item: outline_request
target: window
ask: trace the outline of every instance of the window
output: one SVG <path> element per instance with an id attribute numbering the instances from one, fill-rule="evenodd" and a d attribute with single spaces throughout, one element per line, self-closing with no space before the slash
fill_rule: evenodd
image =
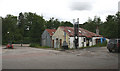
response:
<path id="1" fill-rule="evenodd" d="M 79 29 L 79 33 L 83 33 L 80 31 Z"/>
<path id="2" fill-rule="evenodd" d="M 71 31 L 72 30 L 68 30 L 69 34 Z"/>
<path id="3" fill-rule="evenodd" d="M 92 38 L 91 37 L 90 42 L 92 42 Z"/>
<path id="4" fill-rule="evenodd" d="M 84 37 L 84 42 L 86 42 L 86 39 Z"/>
<path id="5" fill-rule="evenodd" d="M 53 32 L 52 32 L 53 34 L 55 33 Z"/>

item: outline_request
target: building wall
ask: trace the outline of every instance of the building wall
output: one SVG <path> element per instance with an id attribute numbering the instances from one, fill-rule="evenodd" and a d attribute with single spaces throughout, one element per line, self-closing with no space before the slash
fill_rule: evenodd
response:
<path id="1" fill-rule="evenodd" d="M 70 46 L 68 47 L 73 48 L 74 48 L 74 44 L 73 40 L 74 42 L 74 37 L 70 37 L 69 43 L 70 41 Z"/>
<path id="2" fill-rule="evenodd" d="M 87 45 L 87 38 L 85 37 L 79 37 L 79 48 L 82 47 L 86 47 Z M 91 38 L 90 38 L 88 42 L 89 42 L 89 46 L 97 45 L 96 44 L 96 39 L 104 38 L 102 37 L 93 37 Z M 74 43 L 73 40 L 74 42 L 74 37 L 70 37 L 70 48 L 74 48 Z"/>
<path id="3" fill-rule="evenodd" d="M 52 41 L 50 36 L 48 32 L 45 30 L 42 35 L 42 46 L 45 46 L 52 47 Z"/>
<path id="4" fill-rule="evenodd" d="M 96 39 L 104 38 L 102 37 L 93 37 L 92 40 L 92 45 L 96 45 Z"/>
<path id="5" fill-rule="evenodd" d="M 79 47 L 86 47 L 86 38 L 85 37 L 81 37 L 79 37 Z M 85 38 L 85 42 L 84 39 L 84 38 Z"/>
<path id="6" fill-rule="evenodd" d="M 64 32 L 63 32 L 61 28 L 60 30 L 60 26 L 56 31 L 52 37 L 52 40 L 54 40 L 54 48 L 59 48 L 60 45 L 59 44 L 60 39 L 62 39 L 62 43 L 63 45 L 64 37 Z M 58 41 L 56 40 L 58 37 Z"/>
<path id="7" fill-rule="evenodd" d="M 60 26 L 56 31 L 52 37 L 52 40 L 54 40 L 54 48 L 59 48 L 60 46 L 60 38 L 62 40 L 62 44 L 63 46 L 63 41 L 65 41 L 64 32 L 62 28 L 61 30 Z M 66 32 L 66 41 L 68 45 L 69 48 L 70 46 L 70 38 L 67 34 Z M 57 39 L 59 40 L 56 40 Z"/>
<path id="8" fill-rule="evenodd" d="M 86 47 L 86 42 L 85 43 L 84 40 L 84 38 L 85 38 L 85 41 L 86 41 L 86 38 L 85 37 L 83 37 L 79 37 L 79 47 L 78 48 L 82 47 Z M 74 48 L 74 37 L 70 37 L 70 48 Z"/>
<path id="9" fill-rule="evenodd" d="M 65 40 L 64 37 L 64 33 L 63 29 L 59 27 L 56 31 L 52 37 L 52 40 L 54 40 L 54 48 L 59 48 L 60 46 L 60 38 L 62 41 L 62 45 L 64 40 Z M 68 45 L 69 48 L 74 48 L 74 43 L 73 40 L 74 42 L 74 37 L 67 36 L 69 35 L 66 33 L 66 41 Z M 85 37 L 79 37 L 79 47 L 86 47 L 87 45 L 87 44 L 86 41 L 87 43 L 87 38 Z M 96 39 L 99 39 L 103 37 L 91 37 L 93 38 L 89 39 L 88 43 L 89 41 L 89 45 L 88 46 L 91 46 L 96 44 Z M 56 39 L 57 39 L 57 40 L 56 41 Z"/>

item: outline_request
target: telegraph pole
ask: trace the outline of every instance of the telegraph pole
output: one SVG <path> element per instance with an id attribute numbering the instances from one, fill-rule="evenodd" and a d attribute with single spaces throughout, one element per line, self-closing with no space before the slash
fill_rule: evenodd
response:
<path id="1" fill-rule="evenodd" d="M 75 22 L 75 18 L 73 21 L 74 25 L 74 40 L 75 48 L 77 49 L 79 45 L 79 18 L 77 18 L 77 22 Z"/>

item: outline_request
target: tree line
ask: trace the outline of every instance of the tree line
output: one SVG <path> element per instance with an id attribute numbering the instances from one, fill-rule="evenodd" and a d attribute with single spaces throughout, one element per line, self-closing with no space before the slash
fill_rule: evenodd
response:
<path id="1" fill-rule="evenodd" d="M 7 15 L 4 19 L 2 16 L 2 43 L 4 44 L 9 42 L 12 41 L 12 43 L 37 43 L 41 44 L 41 35 L 45 29 L 56 29 L 60 26 L 66 26 L 73 27 L 73 24 L 71 22 L 67 21 L 60 21 L 57 19 L 53 18 L 53 17 L 48 20 L 48 21 L 43 18 L 45 17 L 36 14 L 36 13 L 27 12 L 23 13 L 21 13 L 23 12 L 19 13 L 19 16 Z M 88 30 L 95 33 L 96 32 L 96 28 L 98 27 L 100 32 L 100 35 L 104 36 L 102 37 L 111 38 L 120 38 L 120 29 L 119 31 L 120 23 L 120 12 L 118 12 L 114 15 L 109 15 L 106 17 L 106 21 L 105 22 L 101 21 L 100 17 L 95 16 L 93 20 L 90 17 L 86 22 L 79 26 L 80 27 Z"/>
<path id="2" fill-rule="evenodd" d="M 43 18 L 45 17 L 36 14 L 36 13 L 27 12 L 23 13 L 21 13 L 23 12 L 19 13 L 19 16 L 7 15 L 4 19 L 2 16 L 2 43 L 5 44 L 6 44 L 10 42 L 15 43 L 37 43 L 41 44 L 41 36 L 44 30 L 47 29 L 56 29 L 60 26 L 68 26 L 73 27 L 73 24 L 71 22 L 67 21 L 59 21 L 58 19 L 54 19 L 53 17 L 48 20 L 48 21 Z"/>
<path id="3" fill-rule="evenodd" d="M 99 34 L 106 38 L 110 39 L 115 38 L 120 38 L 120 29 L 119 31 L 120 25 L 120 12 L 118 12 L 114 15 L 109 15 L 106 17 L 106 21 L 105 22 L 101 21 L 100 17 L 95 16 L 93 20 L 90 18 L 89 18 L 87 22 L 83 23 L 84 24 L 79 26 L 81 27 L 95 33 L 96 31 L 97 26 L 99 30 Z"/>

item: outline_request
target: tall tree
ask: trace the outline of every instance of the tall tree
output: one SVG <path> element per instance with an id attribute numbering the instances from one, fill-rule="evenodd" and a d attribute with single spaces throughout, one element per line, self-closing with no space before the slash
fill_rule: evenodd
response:
<path id="1" fill-rule="evenodd" d="M 45 21 L 42 16 L 40 16 L 34 13 L 32 17 L 33 17 L 31 29 L 30 31 L 31 35 L 30 38 L 31 36 L 31 42 L 34 43 L 40 43 L 41 41 L 41 36 L 45 28 L 44 27 Z"/>
<path id="2" fill-rule="evenodd" d="M 17 21 L 17 17 L 12 15 L 8 15 L 4 18 L 2 18 L 2 34 L 3 38 L 2 36 L 3 42 L 3 43 L 7 43 L 9 41 L 13 41 L 15 35 L 14 35 L 16 31 L 17 26 L 16 28 Z"/>
<path id="3" fill-rule="evenodd" d="M 25 21 L 23 13 L 21 13 L 23 12 L 19 13 L 18 22 L 19 33 L 21 34 L 21 47 L 24 39 L 24 33 L 25 25 Z"/>

